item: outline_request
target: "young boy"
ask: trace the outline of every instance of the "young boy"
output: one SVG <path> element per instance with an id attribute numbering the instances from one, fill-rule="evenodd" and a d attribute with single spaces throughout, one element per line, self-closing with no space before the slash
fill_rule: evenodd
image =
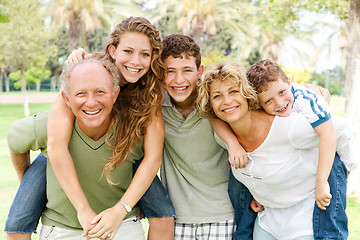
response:
<path id="1" fill-rule="evenodd" d="M 179 34 L 173 34 L 163 39 L 164 48 L 161 56 L 166 69 L 164 83 L 167 93 L 162 109 L 165 125 L 165 134 L 163 163 L 161 169 L 161 175 L 164 185 L 168 192 L 174 206 L 177 218 L 175 222 L 175 239 L 233 239 L 233 234 L 235 230 L 234 211 L 227 193 L 229 174 L 229 165 L 226 160 L 228 157 L 227 152 L 216 143 L 211 125 L 208 119 L 203 119 L 199 117 L 198 111 L 195 107 L 195 100 L 197 96 L 197 82 L 203 73 L 204 67 L 201 63 L 201 56 L 199 47 L 192 38 Z M 234 194 L 244 193 L 239 197 L 236 221 L 242 227 L 238 231 L 243 235 L 236 239 L 252 239 L 252 225 L 256 216 L 248 207 L 252 197 L 242 184 L 237 186 L 240 190 L 234 190 Z"/>
<path id="2" fill-rule="evenodd" d="M 275 62 L 268 60 L 262 60 L 252 65 L 247 72 L 247 78 L 257 92 L 260 106 L 269 114 L 285 117 L 289 116 L 292 111 L 302 112 L 307 118 L 319 136 L 319 149 L 318 168 L 316 180 L 316 184 L 315 197 L 317 206 L 314 210 L 313 223 L 315 239 L 331 238 L 338 239 L 338 235 L 341 239 L 346 239 L 348 234 L 347 223 L 347 217 L 345 212 L 346 204 L 346 171 L 354 169 L 357 165 L 355 159 L 352 155 L 353 151 L 349 139 L 351 136 L 351 132 L 347 124 L 341 120 L 336 119 L 335 128 L 341 131 L 335 131 L 331 120 L 331 116 L 328 110 L 327 104 L 322 97 L 318 97 L 315 93 L 299 84 L 291 83 L 286 75 Z M 342 161 L 333 163 L 335 151 L 339 154 Z"/>

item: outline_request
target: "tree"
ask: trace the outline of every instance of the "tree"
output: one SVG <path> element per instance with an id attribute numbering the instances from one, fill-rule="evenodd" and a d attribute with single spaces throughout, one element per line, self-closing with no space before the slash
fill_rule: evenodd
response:
<path id="1" fill-rule="evenodd" d="M 24 115 L 29 117 L 29 108 L 26 90 L 26 86 L 25 71 L 33 67 L 43 68 L 47 60 L 56 50 L 55 46 L 48 45 L 47 41 L 52 38 L 52 27 L 45 24 L 44 17 L 40 3 L 35 0 L 18 0 L 16 1 L 7 1 L 3 4 L 6 14 L 9 16 L 10 22 L 0 24 L 0 34 L 2 37 L 0 41 L 0 46 L 5 46 L 4 52 L 7 56 L 6 61 L 9 67 L 20 70 L 22 85 L 21 87 L 24 100 Z"/>
<path id="2" fill-rule="evenodd" d="M 151 1 L 155 7 L 152 8 L 153 12 L 153 16 L 152 20 L 156 22 L 160 22 L 164 19 L 173 21 L 172 24 L 177 26 L 177 29 L 182 31 L 185 34 L 193 37 L 200 46 L 206 36 L 207 35 L 211 36 L 216 34 L 218 29 L 222 28 L 232 29 L 232 32 L 236 32 L 242 29 L 242 26 L 246 26 L 243 16 L 253 8 L 249 0 L 236 1 L 234 0 L 183 0 L 179 1 L 175 0 L 155 0 Z"/>
<path id="3" fill-rule="evenodd" d="M 359 124 L 360 120 L 360 105 L 358 101 L 358 97 L 360 93 L 360 0 L 350 0 L 349 16 L 348 29 L 348 40 L 346 50 L 345 86 L 345 97 L 346 101 L 345 106 L 345 113 L 352 121 L 354 138 L 356 147 L 360 145 L 360 128 Z M 358 167 L 356 174 L 350 174 L 351 177 L 349 187 L 349 192 L 354 195 L 360 200 L 360 190 L 358 184 L 360 181 L 360 172 Z M 359 148 L 357 148 L 357 156 L 360 156 Z"/>
<path id="4" fill-rule="evenodd" d="M 105 29 L 110 30 L 110 28 L 114 23 L 114 21 L 118 21 L 119 17 L 126 17 L 131 14 L 141 14 L 140 8 L 132 1 L 126 0 L 118 1 L 120 0 L 49 0 L 46 5 L 48 8 L 49 14 L 56 23 L 66 28 L 68 32 L 69 40 L 69 47 L 70 51 L 76 49 L 80 46 L 87 48 L 93 31 L 97 29 Z"/>

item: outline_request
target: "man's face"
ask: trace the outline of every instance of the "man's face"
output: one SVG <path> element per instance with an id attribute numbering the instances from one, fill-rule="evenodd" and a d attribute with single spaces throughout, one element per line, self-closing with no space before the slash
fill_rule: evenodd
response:
<path id="1" fill-rule="evenodd" d="M 186 58 L 185 54 L 182 54 L 182 58 L 175 58 L 172 56 L 167 57 L 164 61 L 165 66 L 166 70 L 165 79 L 165 87 L 169 95 L 172 99 L 175 105 L 180 104 L 186 104 L 193 105 L 193 94 L 197 87 L 197 81 L 201 76 L 204 69 L 203 64 L 197 69 L 195 58 L 192 56 Z"/>
<path id="2" fill-rule="evenodd" d="M 111 77 L 105 68 L 100 63 L 94 62 L 87 62 L 75 67 L 71 74 L 69 82 L 69 96 L 63 95 L 66 103 L 71 109 L 81 130 L 87 135 L 95 140 L 100 138 L 107 132 L 110 122 L 110 115 L 114 103 L 119 92 L 119 89 L 114 93 Z"/>
<path id="3" fill-rule="evenodd" d="M 278 116 L 282 117 L 286 117 L 290 115 L 292 110 L 294 99 L 293 95 L 291 91 L 291 85 L 290 81 L 286 82 L 278 80 L 273 82 L 269 82 L 267 90 L 260 93 L 258 95 L 259 102 L 262 108 L 269 114 Z"/>

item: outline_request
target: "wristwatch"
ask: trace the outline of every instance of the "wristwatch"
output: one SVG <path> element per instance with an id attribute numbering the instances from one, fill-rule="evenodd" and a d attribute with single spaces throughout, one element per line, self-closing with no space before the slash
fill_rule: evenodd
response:
<path id="1" fill-rule="evenodd" d="M 132 207 L 128 204 L 121 200 L 119 202 L 122 204 L 128 213 L 132 211 Z"/>

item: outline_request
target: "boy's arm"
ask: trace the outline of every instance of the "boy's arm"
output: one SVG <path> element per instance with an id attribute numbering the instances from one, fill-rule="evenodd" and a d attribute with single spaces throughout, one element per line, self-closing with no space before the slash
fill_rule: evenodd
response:
<path id="1" fill-rule="evenodd" d="M 22 154 L 18 154 L 13 152 L 10 150 L 10 156 L 15 169 L 17 174 L 20 181 L 21 182 L 24 175 L 27 169 L 30 165 L 30 151 L 28 151 Z"/>
<path id="2" fill-rule="evenodd" d="M 136 205 L 136 204 L 150 186 L 160 167 L 162 158 L 165 130 L 163 117 L 160 109 L 152 112 L 151 122 L 147 128 L 144 139 L 144 158 L 137 170 L 128 188 L 120 200 L 132 207 Z M 123 219 L 127 213 L 122 203 L 118 202 L 115 206 L 100 213 L 92 222 L 97 224 L 89 233 L 89 237 L 102 237 L 111 234 L 111 238 L 113 238 Z"/>
<path id="3" fill-rule="evenodd" d="M 328 90 L 325 88 L 311 84 L 305 84 L 302 86 L 304 86 L 309 89 L 313 91 L 317 94 L 323 97 L 327 103 L 330 103 L 330 100 L 331 96 Z"/>
<path id="4" fill-rule="evenodd" d="M 246 152 L 239 142 L 233 131 L 231 129 L 229 125 L 221 120 L 216 118 L 209 119 L 209 120 L 214 130 L 219 137 L 227 144 L 228 148 L 229 156 L 232 167 L 233 165 L 236 169 L 239 168 L 245 168 L 248 163 Z"/>
<path id="5" fill-rule="evenodd" d="M 318 166 L 316 178 L 316 184 L 315 199 L 317 204 L 319 208 L 325 210 L 327 205 L 329 205 L 331 197 L 330 190 L 328 183 L 328 179 L 332 166 L 335 155 L 336 147 L 337 140 L 336 135 L 331 119 L 319 125 L 314 128 L 319 136 L 319 149 Z"/>
<path id="6" fill-rule="evenodd" d="M 52 105 L 48 120 L 47 129 L 48 138 L 47 145 L 47 150 L 51 164 L 58 180 L 65 193 L 77 211 L 79 220 L 83 228 L 85 234 L 90 228 L 89 224 L 91 220 L 96 214 L 92 211 L 79 182 L 75 169 L 73 161 L 68 149 L 68 145 L 72 134 L 75 118 L 70 108 L 68 108 L 63 98 L 59 94 L 53 105 Z"/>

